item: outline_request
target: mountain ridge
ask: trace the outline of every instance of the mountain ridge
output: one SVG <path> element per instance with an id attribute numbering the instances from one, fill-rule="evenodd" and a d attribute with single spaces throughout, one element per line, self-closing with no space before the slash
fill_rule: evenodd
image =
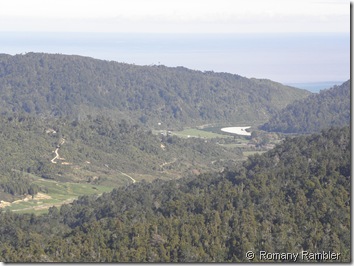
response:
<path id="1" fill-rule="evenodd" d="M 50 116 L 74 115 L 78 117 L 88 114 L 104 114 L 112 117 L 117 116 L 132 122 L 154 126 L 158 123 L 163 123 L 170 127 L 175 125 L 184 126 L 200 124 L 221 122 L 228 123 L 259 123 L 266 121 L 271 115 L 296 99 L 300 99 L 308 96 L 311 92 L 283 85 L 269 80 L 249 79 L 234 74 L 194 71 L 183 67 L 147 66 L 139 66 L 111 61 L 100 60 L 82 56 L 38 53 L 28 53 L 24 55 L 0 55 L 0 99 L 2 103 L 0 111 L 18 111 L 22 110 L 28 113 Z"/>

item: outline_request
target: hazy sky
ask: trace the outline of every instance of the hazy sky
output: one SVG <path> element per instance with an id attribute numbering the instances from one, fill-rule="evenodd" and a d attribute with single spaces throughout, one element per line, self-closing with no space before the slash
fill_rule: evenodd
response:
<path id="1" fill-rule="evenodd" d="M 180 32 L 217 33 L 254 32 L 349 32 L 350 1 L 343 0 L 260 0 L 155 0 L 10 0 L 0 0 L 0 31 L 40 31 L 115 32 Z"/>

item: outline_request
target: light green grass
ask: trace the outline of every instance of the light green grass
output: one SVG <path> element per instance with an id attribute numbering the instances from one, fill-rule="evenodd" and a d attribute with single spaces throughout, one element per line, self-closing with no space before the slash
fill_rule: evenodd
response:
<path id="1" fill-rule="evenodd" d="M 248 157 L 252 155 L 265 153 L 267 151 L 244 151 L 243 154 L 243 156 Z"/>
<path id="2" fill-rule="evenodd" d="M 85 195 L 96 194 L 100 194 L 111 191 L 114 187 L 103 186 L 81 183 L 75 183 L 67 182 L 63 183 L 50 180 L 41 179 L 37 177 L 33 183 L 37 185 L 48 192 L 44 193 L 52 198 L 46 199 L 41 199 L 35 200 L 31 199 L 27 201 L 24 201 L 12 204 L 4 209 L 9 210 L 20 213 L 34 213 L 39 214 L 47 212 L 51 206 L 59 206 L 65 203 L 68 203 L 76 199 L 80 196 Z"/>
<path id="3" fill-rule="evenodd" d="M 229 149 L 234 148 L 242 148 L 246 147 L 247 144 L 229 143 L 231 144 L 218 144 L 221 146 L 225 148 L 231 148 Z"/>
<path id="4" fill-rule="evenodd" d="M 220 134 L 219 134 L 212 132 L 198 129 L 192 128 L 188 128 L 181 131 L 176 131 L 172 132 L 172 135 L 175 135 L 182 138 L 194 137 L 199 138 L 205 138 L 209 139 L 214 138 L 228 138 L 231 136 Z"/>

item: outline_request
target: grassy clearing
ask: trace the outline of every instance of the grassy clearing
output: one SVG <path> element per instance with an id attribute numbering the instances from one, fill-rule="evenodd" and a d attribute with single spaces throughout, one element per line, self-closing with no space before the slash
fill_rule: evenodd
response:
<path id="1" fill-rule="evenodd" d="M 34 213 L 38 214 L 47 212 L 50 207 L 55 206 L 59 206 L 66 203 L 69 203 L 76 199 L 81 195 L 100 194 L 104 192 L 108 192 L 112 190 L 112 187 L 104 186 L 98 186 L 90 184 L 80 183 L 72 183 L 68 182 L 64 183 L 48 180 L 42 179 L 37 177 L 35 181 L 33 182 L 42 188 L 47 192 L 43 194 L 46 196 L 42 198 L 30 198 L 26 201 L 18 201 L 3 209 L 5 210 L 9 210 L 21 213 Z"/>
<path id="2" fill-rule="evenodd" d="M 248 157 L 252 155 L 265 153 L 267 151 L 244 151 L 243 154 L 243 156 Z"/>
<path id="3" fill-rule="evenodd" d="M 39 214 L 46 213 L 50 207 L 55 206 L 59 207 L 64 204 L 70 203 L 82 195 L 101 194 L 105 192 L 110 192 L 114 188 L 124 185 L 128 185 L 132 183 L 132 180 L 123 173 L 117 173 L 115 170 L 114 173 L 109 173 L 105 175 L 104 180 L 100 185 L 96 185 L 88 183 L 70 182 L 59 182 L 54 180 L 44 179 L 32 174 L 28 174 L 32 181 L 32 183 L 38 185 L 42 191 L 33 198 L 30 196 L 23 200 L 19 200 L 12 202 L 10 206 L 4 207 L 2 211 L 8 210 L 20 213 L 32 213 Z M 134 179 L 137 178 L 136 182 L 145 179 L 156 179 L 151 176 L 143 175 L 138 175 L 132 174 Z M 75 169 L 75 174 L 89 175 L 92 172 L 79 168 L 81 169 Z"/>
<path id="4" fill-rule="evenodd" d="M 225 148 L 230 148 L 228 149 L 235 148 L 244 148 L 247 144 L 231 143 L 229 144 L 218 144 L 221 146 Z"/>
<path id="5" fill-rule="evenodd" d="M 188 138 L 192 137 L 201 138 L 210 138 L 208 139 L 215 138 L 229 138 L 230 136 L 213 132 L 200 129 L 190 128 L 189 128 L 182 131 L 178 131 L 172 132 L 172 135 L 175 135 L 182 138 Z"/>

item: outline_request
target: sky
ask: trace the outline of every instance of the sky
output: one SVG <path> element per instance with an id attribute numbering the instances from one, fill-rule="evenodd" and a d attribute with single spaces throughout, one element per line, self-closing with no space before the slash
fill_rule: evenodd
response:
<path id="1" fill-rule="evenodd" d="M 0 14 L 0 31 L 23 31 L 102 32 L 125 32 L 212 33 L 269 32 L 349 32 L 350 1 L 344 0 L 258 0 L 145 0 L 0 0 L 1 5 Z"/>
<path id="2" fill-rule="evenodd" d="M 183 66 L 198 70 L 212 70 L 218 72 L 228 72 L 248 77 L 267 78 L 282 82 L 291 82 L 344 81 L 349 79 L 350 59 L 350 1 L 344 0 L 255 0 L 113 0 L 0 0 L 0 52 L 12 54 L 34 51 L 84 55 L 107 60 L 147 65 L 152 64 L 163 64 L 169 66 Z"/>

